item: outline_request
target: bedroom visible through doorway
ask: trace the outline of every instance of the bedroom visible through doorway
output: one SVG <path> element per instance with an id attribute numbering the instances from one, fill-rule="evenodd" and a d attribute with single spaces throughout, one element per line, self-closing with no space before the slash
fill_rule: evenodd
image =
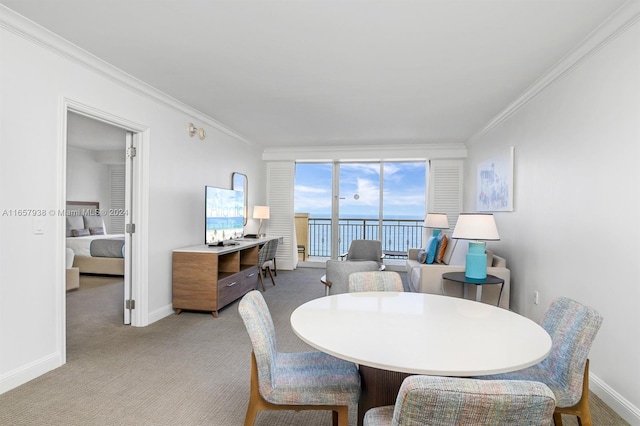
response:
<path id="1" fill-rule="evenodd" d="M 129 215 L 127 197 L 131 191 L 127 189 L 127 146 L 132 143 L 132 134 L 125 129 L 68 110 L 67 121 L 66 201 L 67 208 L 66 227 L 66 239 L 67 255 L 80 274 L 79 283 L 100 282 L 100 278 L 114 278 L 123 285 L 122 292 L 125 296 L 116 301 L 116 306 L 125 304 L 127 294 L 131 294 L 130 275 L 127 271 L 125 257 L 129 250 L 130 242 L 125 233 L 125 225 Z M 130 310 L 123 311 L 119 308 L 121 323 L 131 324 Z M 104 306 L 111 306 L 114 301 L 102 300 Z M 96 293 L 96 297 L 107 297 L 102 293 Z"/>

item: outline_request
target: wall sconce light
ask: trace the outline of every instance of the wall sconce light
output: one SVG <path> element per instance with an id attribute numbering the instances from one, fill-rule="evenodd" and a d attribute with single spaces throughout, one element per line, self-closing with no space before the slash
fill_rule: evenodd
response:
<path id="1" fill-rule="evenodd" d="M 189 136 L 192 137 L 197 133 L 197 129 L 195 125 L 193 123 L 189 123 L 188 130 Z"/>
<path id="2" fill-rule="evenodd" d="M 194 137 L 197 133 L 199 137 L 200 140 L 204 140 L 206 137 L 206 133 L 204 129 L 205 128 L 202 128 L 198 129 L 193 123 L 189 123 L 188 128 L 188 133 L 190 137 Z"/>

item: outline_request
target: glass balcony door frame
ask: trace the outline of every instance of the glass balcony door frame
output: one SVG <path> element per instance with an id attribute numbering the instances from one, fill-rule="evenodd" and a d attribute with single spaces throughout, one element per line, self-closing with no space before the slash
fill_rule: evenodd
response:
<path id="1" fill-rule="evenodd" d="M 341 194 L 341 175 L 340 171 L 342 166 L 349 164 L 374 164 L 378 165 L 378 210 L 377 219 L 373 219 L 377 222 L 378 231 L 377 235 L 379 240 L 382 234 L 381 231 L 383 223 L 383 196 L 384 186 L 383 188 L 384 172 L 384 161 L 334 161 L 332 173 L 333 177 L 332 182 L 332 203 L 331 226 L 331 258 L 336 259 L 347 251 L 348 245 L 341 248 L 340 231 L 340 200 L 346 198 L 346 194 Z"/>

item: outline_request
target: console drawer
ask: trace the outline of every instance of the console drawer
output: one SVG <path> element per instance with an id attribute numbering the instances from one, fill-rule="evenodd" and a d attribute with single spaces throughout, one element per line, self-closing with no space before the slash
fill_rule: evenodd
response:
<path id="1" fill-rule="evenodd" d="M 230 303 L 239 298 L 249 291 L 256 288 L 258 276 L 258 268 L 256 266 L 241 271 L 218 281 L 218 307 L 220 308 Z"/>

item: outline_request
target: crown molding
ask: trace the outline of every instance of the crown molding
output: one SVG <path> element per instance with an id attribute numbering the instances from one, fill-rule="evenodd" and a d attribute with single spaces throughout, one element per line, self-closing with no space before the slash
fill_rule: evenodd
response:
<path id="1" fill-rule="evenodd" d="M 471 145 L 493 129 L 510 118 L 515 113 L 522 108 L 538 94 L 554 82 L 563 78 L 631 27 L 640 20 L 640 0 L 629 0 L 594 30 L 579 44 L 548 71 L 539 78 L 512 103 L 490 121 L 481 129 L 469 138 L 467 145 Z"/>
<path id="2" fill-rule="evenodd" d="M 305 147 L 296 146 L 264 148 L 262 159 L 266 161 L 322 161 L 349 160 L 353 161 L 380 160 L 411 161 L 419 160 L 453 158 L 467 158 L 467 148 L 463 142 L 432 142 L 430 143 L 394 143 L 385 145 L 357 144 L 328 145 Z"/>
<path id="3" fill-rule="evenodd" d="M 0 4 L 0 27 L 30 42 L 87 68 L 92 71 L 102 75 L 119 84 L 141 95 L 164 104 L 195 119 L 215 128 L 225 134 L 254 147 L 258 145 L 204 113 L 191 107 L 101 59 L 52 32 L 6 7 Z"/>

